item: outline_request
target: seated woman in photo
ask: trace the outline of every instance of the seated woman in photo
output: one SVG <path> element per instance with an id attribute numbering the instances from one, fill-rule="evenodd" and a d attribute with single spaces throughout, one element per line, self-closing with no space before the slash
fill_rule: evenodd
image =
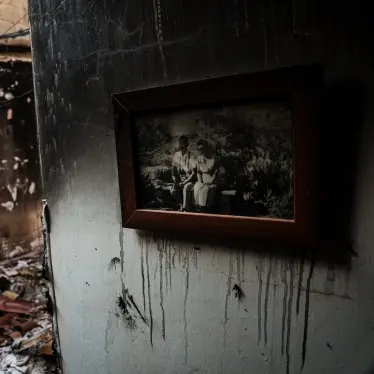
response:
<path id="1" fill-rule="evenodd" d="M 203 212 L 209 211 L 212 207 L 217 187 L 217 176 L 219 172 L 220 166 L 219 158 L 214 151 L 209 145 L 206 140 L 200 140 L 197 144 L 199 155 L 196 161 L 196 165 L 197 181 L 194 186 L 194 201 L 197 209 Z"/>
<path id="2" fill-rule="evenodd" d="M 181 211 L 190 210 L 192 190 L 193 185 L 196 180 L 196 162 L 191 152 L 188 148 L 189 142 L 187 136 L 182 135 L 179 139 L 179 146 L 173 157 L 172 164 L 172 174 L 173 184 L 171 192 Z"/>

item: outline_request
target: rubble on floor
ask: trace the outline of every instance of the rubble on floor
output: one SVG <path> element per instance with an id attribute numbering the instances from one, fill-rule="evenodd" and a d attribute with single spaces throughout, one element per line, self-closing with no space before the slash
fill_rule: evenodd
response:
<path id="1" fill-rule="evenodd" d="M 8 258 L 0 261 L 0 373 L 28 373 L 32 374 L 56 372 L 56 362 L 52 346 L 53 342 L 52 317 L 51 312 L 48 308 L 48 285 L 43 276 L 43 247 L 34 243 L 29 253 L 22 253 L 15 257 Z"/>

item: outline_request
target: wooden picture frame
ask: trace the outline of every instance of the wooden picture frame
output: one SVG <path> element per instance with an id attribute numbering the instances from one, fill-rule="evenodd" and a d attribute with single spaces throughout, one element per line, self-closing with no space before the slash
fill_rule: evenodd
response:
<path id="1" fill-rule="evenodd" d="M 282 69 L 257 73 L 236 75 L 164 86 L 116 94 L 112 95 L 118 126 L 116 140 L 121 203 L 123 226 L 134 229 L 186 234 L 190 236 L 208 236 L 235 239 L 256 239 L 297 244 L 309 244 L 318 240 L 319 233 L 318 222 L 318 210 L 319 192 L 317 179 L 319 102 L 322 72 L 319 66 L 312 65 Z M 222 104 L 258 100 L 276 100 L 285 98 L 290 101 L 293 139 L 293 219 L 285 219 L 250 217 L 215 214 L 144 209 L 139 202 L 139 184 L 135 154 L 133 121 L 140 113 L 157 113 L 164 110 L 178 110 Z"/>

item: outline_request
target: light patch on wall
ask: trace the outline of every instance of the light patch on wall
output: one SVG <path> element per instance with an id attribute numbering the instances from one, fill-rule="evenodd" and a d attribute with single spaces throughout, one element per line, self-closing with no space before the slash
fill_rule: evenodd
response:
<path id="1" fill-rule="evenodd" d="M 8 109 L 7 114 L 7 120 L 11 120 L 13 117 L 13 110 L 12 109 Z"/>

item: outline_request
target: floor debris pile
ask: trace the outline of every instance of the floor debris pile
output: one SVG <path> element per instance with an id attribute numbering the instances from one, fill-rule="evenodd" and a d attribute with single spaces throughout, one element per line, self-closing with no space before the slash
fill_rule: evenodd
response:
<path id="1" fill-rule="evenodd" d="M 0 261 L 0 373 L 25 373 L 34 374 L 55 372 L 56 362 L 52 345 L 53 341 L 52 318 L 51 311 L 49 310 L 48 285 L 43 275 L 43 248 L 39 237 L 32 243 L 30 252 L 15 255 Z"/>

